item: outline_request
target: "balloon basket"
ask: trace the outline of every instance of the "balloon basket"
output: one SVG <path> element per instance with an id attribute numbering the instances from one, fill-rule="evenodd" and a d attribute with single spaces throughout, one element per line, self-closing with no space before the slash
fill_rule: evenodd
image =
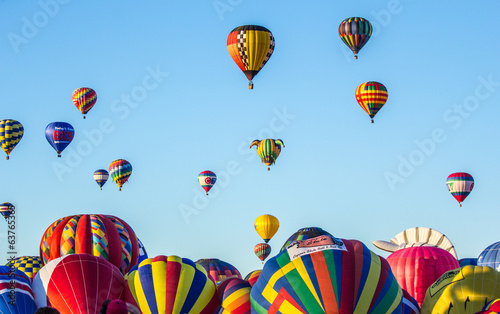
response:
<path id="1" fill-rule="evenodd" d="M 6 160 L 9 160 L 9 156 L 6 156 Z"/>
<path id="2" fill-rule="evenodd" d="M 253 89 L 253 83 L 254 82 L 250 81 L 248 87 L 249 89 Z"/>
<path id="3" fill-rule="evenodd" d="M 86 119 L 86 116 L 83 116 L 83 119 Z"/>

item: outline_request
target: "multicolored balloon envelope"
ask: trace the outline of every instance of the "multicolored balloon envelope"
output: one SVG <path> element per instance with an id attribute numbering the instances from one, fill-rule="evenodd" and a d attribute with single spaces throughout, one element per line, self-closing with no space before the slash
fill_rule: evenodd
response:
<path id="1" fill-rule="evenodd" d="M 124 159 L 117 159 L 112 162 L 109 166 L 108 171 L 109 169 L 109 174 L 118 186 L 120 192 L 124 183 L 127 182 L 132 172 L 132 166 L 129 162 Z"/>
<path id="2" fill-rule="evenodd" d="M 329 236 L 333 238 L 333 237 L 330 233 L 323 229 L 318 227 L 308 227 L 306 228 L 302 228 L 300 229 L 289 237 L 287 241 L 285 242 L 280 250 L 280 252 L 286 250 L 288 246 L 294 242 L 308 239 L 313 238 L 320 236 L 325 235 Z"/>
<path id="3" fill-rule="evenodd" d="M 373 119 L 378 112 L 385 104 L 388 98 L 388 93 L 386 87 L 382 84 L 378 82 L 372 81 L 368 81 L 358 86 L 355 93 L 356 99 L 358 103 L 365 112 L 369 115 L 371 119 L 371 123 L 375 122 Z"/>
<path id="4" fill-rule="evenodd" d="M 264 314 L 265 313 L 389 313 L 401 313 L 403 294 L 402 290 L 392 273 L 388 262 L 368 249 L 364 244 L 356 240 L 347 240 L 330 237 L 325 235 L 302 241 L 298 241 L 276 256 L 267 261 L 259 278 L 252 288 L 251 293 L 252 312 Z"/>
<path id="5" fill-rule="evenodd" d="M 262 215 L 257 218 L 254 223 L 254 227 L 256 231 L 267 244 L 274 235 L 275 235 L 279 228 L 279 221 L 275 216 L 268 214 L 264 215 Z"/>
<path id="6" fill-rule="evenodd" d="M 130 290 L 140 309 L 143 314 L 152 313 L 170 313 L 175 314 L 194 313 L 213 314 L 216 307 L 217 303 L 216 288 L 212 280 L 209 279 L 203 268 L 187 258 L 181 258 L 177 256 L 161 256 L 145 259 L 136 270 L 129 273 L 126 278 Z"/>
<path id="7" fill-rule="evenodd" d="M 57 153 L 57 157 L 61 157 L 61 152 L 70 144 L 74 137 L 75 133 L 73 126 L 71 124 L 64 122 L 53 122 L 48 124 L 45 130 L 45 135 L 47 140 L 51 146 L 55 149 Z"/>
<path id="8" fill-rule="evenodd" d="M 40 242 L 40 255 L 44 264 L 53 259 L 68 255 L 75 254 L 85 253 L 101 257 L 107 260 L 113 265 L 119 268 L 124 275 L 137 263 L 139 250 L 137 237 L 131 227 L 123 220 L 117 217 L 109 215 L 102 215 L 86 214 L 84 215 L 74 215 L 61 218 L 56 221 L 47 228 Z"/>
<path id="9" fill-rule="evenodd" d="M 404 289 L 402 289 L 403 293 L 402 306 L 402 310 L 401 314 L 420 314 L 420 307 L 416 300 Z"/>
<path id="10" fill-rule="evenodd" d="M 342 21 L 339 27 L 339 35 L 342 40 L 352 51 L 355 59 L 358 59 L 357 55 L 360 49 L 363 48 L 370 38 L 373 29 L 371 23 L 367 20 L 363 18 L 359 17 L 351 17 Z"/>
<path id="11" fill-rule="evenodd" d="M 257 153 L 261 159 L 263 164 L 270 166 L 273 165 L 280 154 L 281 148 L 285 146 L 281 139 L 266 139 L 262 140 L 255 140 L 251 143 L 250 148 L 257 145 Z M 268 170 L 270 170 L 269 166 Z"/>
<path id="12" fill-rule="evenodd" d="M 9 119 L 4 120 L 0 120 L 0 146 L 4 151 L 7 154 L 6 159 L 8 160 L 10 154 L 23 137 L 24 131 L 23 125 L 19 122 L 15 120 Z"/>
<path id="13" fill-rule="evenodd" d="M 500 313 L 500 299 L 496 299 L 491 301 L 483 307 L 482 311 L 475 313 L 478 314 L 496 314 Z"/>
<path id="14" fill-rule="evenodd" d="M 267 62 L 271 56 L 274 50 L 275 43 L 273 35 L 267 28 L 255 25 L 243 25 L 232 30 L 228 36 L 227 41 L 227 48 L 234 61 L 244 73 L 249 81 L 249 89 L 253 89 L 253 84 L 252 80 L 259 72 Z"/>
<path id="15" fill-rule="evenodd" d="M 457 269 L 446 272 L 428 288 L 421 310 L 421 314 L 449 313 L 460 314 L 478 313 L 489 301 L 500 298 L 500 273 L 489 267 L 467 265 Z"/>
<path id="16" fill-rule="evenodd" d="M 500 242 L 496 242 L 490 245 L 481 252 L 477 260 L 477 265 L 480 266 L 488 266 L 498 271 L 500 271 Z"/>
<path id="17" fill-rule="evenodd" d="M 401 287 L 407 291 L 417 302 L 421 306 L 424 300 L 428 287 L 432 285 L 439 277 L 447 271 L 455 269 L 460 267 L 458 262 L 455 257 L 443 249 L 435 247 L 411 247 L 398 250 L 387 257 L 387 260 L 397 281 Z"/>
<path id="18" fill-rule="evenodd" d="M 109 177 L 109 174 L 107 170 L 103 169 L 98 169 L 93 173 L 93 177 L 97 184 L 99 185 L 100 189 L 101 190 L 102 190 L 102 186 L 106 183 Z"/>
<path id="19" fill-rule="evenodd" d="M 204 190 L 205 190 L 207 196 L 210 190 L 216 182 L 217 178 L 215 173 L 211 171 L 207 170 L 204 170 L 206 171 L 202 171 L 198 176 L 198 179 L 199 183 Z"/>
<path id="20" fill-rule="evenodd" d="M 60 313 L 71 313 L 92 314 L 99 313 L 102 303 L 107 299 L 117 299 L 122 295 L 125 285 L 125 280 L 119 269 L 103 258 L 87 254 L 73 254 L 54 259 L 40 269 L 33 282 L 33 289 L 35 296 L 36 303 L 38 307 L 49 305 L 59 310 Z"/>
<path id="21" fill-rule="evenodd" d="M 457 172 L 448 176 L 446 183 L 448 190 L 452 195 L 459 203 L 461 208 L 463 202 L 471 192 L 474 186 L 474 181 L 473 177 L 469 174 L 464 172 Z"/>
<path id="22" fill-rule="evenodd" d="M 258 258 L 262 261 L 263 261 L 270 255 L 271 251 L 271 247 L 269 244 L 265 243 L 260 243 L 254 246 L 254 252 Z"/>
<path id="23" fill-rule="evenodd" d="M 203 268 L 204 268 L 207 273 L 209 278 L 213 280 L 216 284 L 223 280 L 223 279 L 233 277 L 242 278 L 240 273 L 237 268 L 227 262 L 214 258 L 210 258 L 208 259 L 200 259 L 195 262 Z"/>
<path id="24" fill-rule="evenodd" d="M 12 263 L 15 267 L 15 268 L 22 272 L 28 276 L 30 280 L 33 280 L 39 270 L 42 266 L 42 262 L 39 256 L 21 256 L 8 262 L 6 266 L 10 266 Z"/>
<path id="25" fill-rule="evenodd" d="M 6 202 L 0 204 L 0 214 L 7 220 L 10 215 L 15 211 L 15 207 L 13 204 Z"/>
<path id="26" fill-rule="evenodd" d="M 0 313 L 5 314 L 19 314 L 34 313 L 37 309 L 34 298 L 31 285 L 31 281 L 26 274 L 14 268 L 7 266 L 0 266 Z"/>
<path id="27" fill-rule="evenodd" d="M 96 92 L 92 89 L 91 88 L 83 87 L 84 88 L 79 88 L 74 91 L 72 95 L 72 100 L 74 104 L 77 108 L 83 115 L 83 119 L 85 119 L 87 114 L 91 108 L 95 105 L 97 98 Z"/>
<path id="28" fill-rule="evenodd" d="M 258 278 L 262 272 L 262 270 L 258 269 L 260 270 L 255 270 L 249 273 L 244 279 L 244 280 L 248 281 L 249 285 L 253 287 L 253 286 L 256 282 L 258 279 Z"/>
<path id="29" fill-rule="evenodd" d="M 217 291 L 219 304 L 218 308 L 213 314 L 250 314 L 251 312 L 250 294 L 251 288 L 250 284 L 246 281 L 242 279 L 233 277 L 234 278 L 227 278 L 220 282 L 217 287 Z"/>

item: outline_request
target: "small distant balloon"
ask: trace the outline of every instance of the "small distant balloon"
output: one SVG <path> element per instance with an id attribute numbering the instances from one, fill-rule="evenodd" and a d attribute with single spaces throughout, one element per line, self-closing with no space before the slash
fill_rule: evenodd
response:
<path id="1" fill-rule="evenodd" d="M 203 171 L 198 175 L 198 179 L 199 183 L 206 193 L 207 196 L 208 194 L 208 193 L 215 183 L 217 179 L 216 175 L 214 172 L 206 170 L 207 171 Z"/>
<path id="2" fill-rule="evenodd" d="M 281 139 L 266 139 L 262 140 L 255 140 L 251 143 L 250 148 L 257 145 L 257 153 L 261 159 L 262 163 L 268 166 L 273 165 L 280 154 L 281 148 L 285 146 Z M 267 170 L 270 170 L 269 166 Z"/>
<path id="3" fill-rule="evenodd" d="M 273 215 L 267 214 L 266 215 L 262 215 L 257 218 L 254 223 L 254 227 L 256 231 L 267 244 L 271 238 L 275 235 L 279 228 L 279 220 L 275 217 Z"/>
<path id="4" fill-rule="evenodd" d="M 24 133 L 24 129 L 21 123 L 15 120 L 9 119 L 4 120 L 0 120 L 0 145 L 1 147 L 7 155 L 6 157 L 7 161 L 11 152 L 16 146 L 22 138 Z"/>
<path id="5" fill-rule="evenodd" d="M 339 35 L 342 40 L 352 51 L 355 59 L 358 59 L 357 55 L 360 49 L 367 43 L 370 38 L 373 28 L 370 22 L 364 18 L 358 17 L 351 17 L 342 21 L 339 27 Z"/>
<path id="6" fill-rule="evenodd" d="M 386 87 L 382 84 L 378 82 L 373 81 L 369 81 L 359 85 L 355 92 L 355 96 L 358 103 L 362 108 L 371 118 L 371 123 L 375 122 L 373 119 L 380 109 L 384 106 L 387 101 L 388 97 L 388 93 Z"/>
<path id="7" fill-rule="evenodd" d="M 474 181 L 473 177 L 469 174 L 464 172 L 456 172 L 449 175 L 446 181 L 447 188 L 452 195 L 459 203 L 461 208 L 463 202 L 471 192 L 474 186 Z"/>
<path id="8" fill-rule="evenodd" d="M 15 207 L 13 204 L 6 202 L 0 204 L 0 214 L 7 220 L 8 217 L 14 212 L 15 208 Z"/>
<path id="9" fill-rule="evenodd" d="M 260 243 L 254 246 L 254 252 L 256 255 L 262 262 L 270 255 L 271 251 L 271 247 L 269 244 L 265 243 Z"/>
<path id="10" fill-rule="evenodd" d="M 108 169 L 109 173 L 109 174 L 118 186 L 120 192 L 124 183 L 127 182 L 132 172 L 132 166 L 127 160 L 123 159 L 117 159 L 110 164 Z"/>
<path id="11" fill-rule="evenodd" d="M 109 172 L 104 169 L 99 169 L 95 171 L 93 175 L 94 180 L 96 181 L 100 188 L 100 190 L 102 190 L 102 186 L 106 183 L 109 177 Z"/>
<path id="12" fill-rule="evenodd" d="M 48 124 L 45 130 L 45 135 L 47 140 L 51 146 L 55 149 L 57 153 L 57 157 L 61 157 L 62 151 L 70 144 L 74 137 L 75 133 L 73 126 L 71 124 L 64 122 L 54 122 L 49 124 Z"/>
<path id="13" fill-rule="evenodd" d="M 96 92 L 93 89 L 85 87 L 83 87 L 75 90 L 72 95 L 72 100 L 74 104 L 77 108 L 83 115 L 83 119 L 85 119 L 88 112 L 91 108 L 95 105 L 97 98 Z"/>

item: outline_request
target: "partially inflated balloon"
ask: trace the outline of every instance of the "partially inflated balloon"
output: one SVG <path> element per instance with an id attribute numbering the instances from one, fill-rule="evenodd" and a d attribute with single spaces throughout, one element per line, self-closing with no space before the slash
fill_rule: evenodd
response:
<path id="1" fill-rule="evenodd" d="M 61 157 L 61 152 L 70 144 L 74 137 L 75 133 L 73 126 L 71 124 L 64 122 L 54 122 L 49 124 L 48 124 L 45 130 L 45 135 L 47 140 L 51 146 L 55 149 L 57 153 L 57 157 Z"/>
<path id="2" fill-rule="evenodd" d="M 233 277 L 241 278 L 241 275 L 237 268 L 227 262 L 214 258 L 210 258 L 208 259 L 200 259 L 196 261 L 196 265 L 197 264 L 204 268 L 208 275 L 208 277 L 212 279 L 216 284 L 226 278 Z"/>
<path id="3" fill-rule="evenodd" d="M 265 243 L 260 243 L 254 246 L 254 252 L 258 258 L 262 261 L 263 261 L 270 255 L 271 251 L 271 247 L 269 244 Z"/>
<path id="4" fill-rule="evenodd" d="M 106 183 L 109 177 L 109 174 L 107 170 L 103 169 L 98 169 L 93 173 L 93 177 L 95 181 L 96 181 L 102 191 L 102 186 Z"/>
<path id="5" fill-rule="evenodd" d="M 500 299 L 496 299 L 491 301 L 483 307 L 482 311 L 481 311 L 475 314 L 496 314 L 500 313 Z"/>
<path id="6" fill-rule="evenodd" d="M 346 19 L 342 21 L 339 27 L 339 35 L 343 42 L 352 50 L 354 54 L 354 58 L 357 59 L 357 55 L 359 51 L 368 41 L 372 33 L 372 27 L 371 23 L 367 20 L 363 18 L 359 17 L 352 17 Z"/>
<path id="7" fill-rule="evenodd" d="M 1 147 L 7 155 L 6 159 L 8 160 L 11 152 L 16 146 L 22 138 L 24 133 L 24 129 L 21 123 L 15 120 L 9 119 L 4 120 L 0 120 L 0 145 Z"/>
<path id="8" fill-rule="evenodd" d="M 37 308 L 35 303 L 31 285 L 31 280 L 22 272 L 14 268 L 14 266 L 0 266 L 0 313 L 5 314 L 30 314 L 35 312 Z"/>
<path id="9" fill-rule="evenodd" d="M 467 265 L 457 269 L 446 272 L 428 288 L 426 294 L 421 310 L 421 314 L 434 314 L 441 313 L 466 314 L 475 313 L 481 310 L 485 304 L 494 299 L 500 298 L 500 273 L 489 267 Z"/>
<path id="10" fill-rule="evenodd" d="M 262 163 L 268 166 L 273 165 L 280 154 L 281 148 L 285 146 L 281 139 L 266 139 L 262 140 L 255 140 L 251 143 L 250 148 L 257 145 L 257 152 L 262 161 Z M 267 170 L 270 170 L 269 166 Z"/>
<path id="11" fill-rule="evenodd" d="M 358 103 L 362 108 L 370 117 L 373 124 L 373 119 L 378 112 L 385 104 L 388 98 L 388 93 L 386 88 L 383 84 L 373 81 L 368 81 L 358 86 L 355 93 L 356 99 Z"/>
<path id="12" fill-rule="evenodd" d="M 227 278 L 220 282 L 217 287 L 217 291 L 219 303 L 219 307 L 213 314 L 250 314 L 251 312 L 250 294 L 251 288 L 250 284 L 246 281 L 240 278 Z"/>
<path id="13" fill-rule="evenodd" d="M 72 95 L 72 100 L 74 104 L 83 115 L 84 120 L 85 118 L 85 114 L 87 114 L 90 109 L 95 105 L 97 98 L 96 92 L 93 89 L 84 87 L 85 88 L 79 88 L 74 91 Z"/>
<path id="14" fill-rule="evenodd" d="M 274 50 L 275 42 L 272 33 L 265 27 L 254 25 L 245 25 L 243 26 L 237 27 L 230 32 L 227 39 L 227 47 L 230 55 L 238 66 L 244 73 L 249 81 L 249 88 L 253 89 L 253 84 L 252 80 L 268 61 Z"/>
<path id="15" fill-rule="evenodd" d="M 469 174 L 464 172 L 457 172 L 449 175 L 446 181 L 447 188 L 452 195 L 459 203 L 461 208 L 462 204 L 461 203 L 465 200 L 472 190 L 474 186 L 474 181 L 473 177 Z"/>
<path id="16" fill-rule="evenodd" d="M 216 174 L 213 172 L 208 170 L 204 170 L 206 171 L 203 171 L 198 175 L 198 179 L 199 183 L 206 193 L 207 196 L 209 194 L 208 193 L 215 183 L 217 179 Z"/>
<path id="17" fill-rule="evenodd" d="M 181 258 L 177 256 L 159 256 L 146 259 L 139 265 L 138 270 L 130 272 L 126 278 L 129 287 L 132 294 L 140 308 L 141 312 L 145 314 L 151 313 L 172 314 L 197 313 L 212 314 L 217 304 L 216 297 L 216 288 L 212 280 L 209 279 L 206 272 L 201 266 L 186 258 Z"/>
<path id="18" fill-rule="evenodd" d="M 124 159 L 117 159 L 110 164 L 108 170 L 109 170 L 109 174 L 118 186 L 120 192 L 123 185 L 129 178 L 132 172 L 132 166 L 129 162 Z"/>
<path id="19" fill-rule="evenodd" d="M 268 214 L 264 215 L 262 215 L 257 218 L 254 223 L 254 227 L 256 231 L 267 244 L 271 238 L 275 235 L 279 228 L 279 221 L 275 216 Z"/>
<path id="20" fill-rule="evenodd" d="M 488 266 L 500 272 L 500 242 L 495 242 L 484 249 L 480 254 L 477 260 L 477 265 L 480 266 Z"/>
<path id="21" fill-rule="evenodd" d="M 23 272 L 24 273 L 32 280 L 42 266 L 42 262 L 39 256 L 22 256 L 17 258 L 10 261 L 6 266 L 10 266 L 12 263 L 15 267 L 15 268 Z"/>
<path id="22" fill-rule="evenodd" d="M 296 241 L 300 241 L 305 240 L 323 235 L 327 235 L 331 237 L 333 237 L 330 233 L 323 229 L 318 227 L 309 227 L 305 228 L 300 229 L 289 237 L 287 241 L 285 242 L 280 250 L 280 252 L 286 250 L 289 245 Z"/>
<path id="23" fill-rule="evenodd" d="M 10 215 L 15 211 L 15 207 L 13 204 L 6 202 L 0 204 L 0 214 L 7 220 Z"/>

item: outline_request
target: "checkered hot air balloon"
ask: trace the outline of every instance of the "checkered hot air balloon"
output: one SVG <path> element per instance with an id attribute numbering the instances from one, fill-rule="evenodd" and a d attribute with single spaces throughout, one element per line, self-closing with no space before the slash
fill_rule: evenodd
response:
<path id="1" fill-rule="evenodd" d="M 363 18 L 359 17 L 351 17 L 342 21 L 339 27 L 339 35 L 342 40 L 352 51 L 356 60 L 359 51 L 368 41 L 372 33 L 372 27 L 371 23 L 367 20 Z"/>
<path id="2" fill-rule="evenodd" d="M 271 56 L 274 50 L 275 43 L 273 35 L 267 28 L 255 25 L 243 25 L 232 30 L 228 36 L 227 41 L 227 47 L 230 55 L 238 66 L 244 73 L 249 81 L 249 89 L 253 89 L 253 84 L 252 80 L 259 72 L 267 62 Z"/>
<path id="3" fill-rule="evenodd" d="M 202 171 L 198 176 L 198 179 L 199 183 L 204 190 L 205 190 L 207 196 L 210 190 L 216 182 L 217 178 L 215 173 L 211 171 L 207 170 L 204 170 L 206 171 Z"/>
<path id="4" fill-rule="evenodd" d="M 14 264 L 15 268 L 27 275 L 30 279 L 32 281 L 35 276 L 42 266 L 42 262 L 39 256 L 20 256 L 6 264 L 6 266 L 11 266 L 9 265 Z"/>
<path id="5" fill-rule="evenodd" d="M 388 93 L 386 88 L 383 84 L 373 81 L 368 81 L 358 86 L 355 93 L 356 99 L 364 111 L 369 115 L 371 119 L 371 123 L 374 123 L 373 119 L 378 112 L 385 104 L 388 98 Z"/>
<path id="6" fill-rule="evenodd" d="M 268 166 L 273 165 L 280 154 L 281 148 L 285 146 L 281 139 L 266 139 L 262 140 L 255 140 L 251 143 L 250 148 L 257 145 L 257 152 L 262 161 L 262 163 Z M 269 166 L 267 170 L 270 170 Z"/>
<path id="7" fill-rule="evenodd" d="M 459 203 L 461 208 L 463 202 L 471 192 L 474 186 L 474 181 L 473 177 L 469 174 L 464 172 L 456 172 L 449 175 L 446 181 L 447 188 L 452 195 Z"/>
<path id="8" fill-rule="evenodd" d="M 103 169 L 98 169 L 93 173 L 93 177 L 95 181 L 96 181 L 100 188 L 100 190 L 102 190 L 102 186 L 106 183 L 109 177 L 109 174 L 107 170 Z"/>
<path id="9" fill-rule="evenodd" d="M 108 171 L 109 169 L 109 174 L 118 186 L 120 192 L 124 183 L 127 182 L 132 172 L 132 165 L 127 161 L 123 159 L 117 159 L 112 162 L 109 166 Z"/>
<path id="10" fill-rule="evenodd" d="M 74 104 L 77 108 L 83 115 L 83 119 L 87 118 L 85 116 L 91 108 L 95 105 L 97 98 L 96 92 L 93 89 L 85 87 L 83 87 L 75 90 L 72 95 L 72 100 Z"/>
<path id="11" fill-rule="evenodd" d="M 19 122 L 15 120 L 9 119 L 0 120 L 0 146 L 4 151 L 7 155 L 6 158 L 8 161 L 11 151 L 13 150 L 23 137 L 24 131 L 23 125 Z"/>

